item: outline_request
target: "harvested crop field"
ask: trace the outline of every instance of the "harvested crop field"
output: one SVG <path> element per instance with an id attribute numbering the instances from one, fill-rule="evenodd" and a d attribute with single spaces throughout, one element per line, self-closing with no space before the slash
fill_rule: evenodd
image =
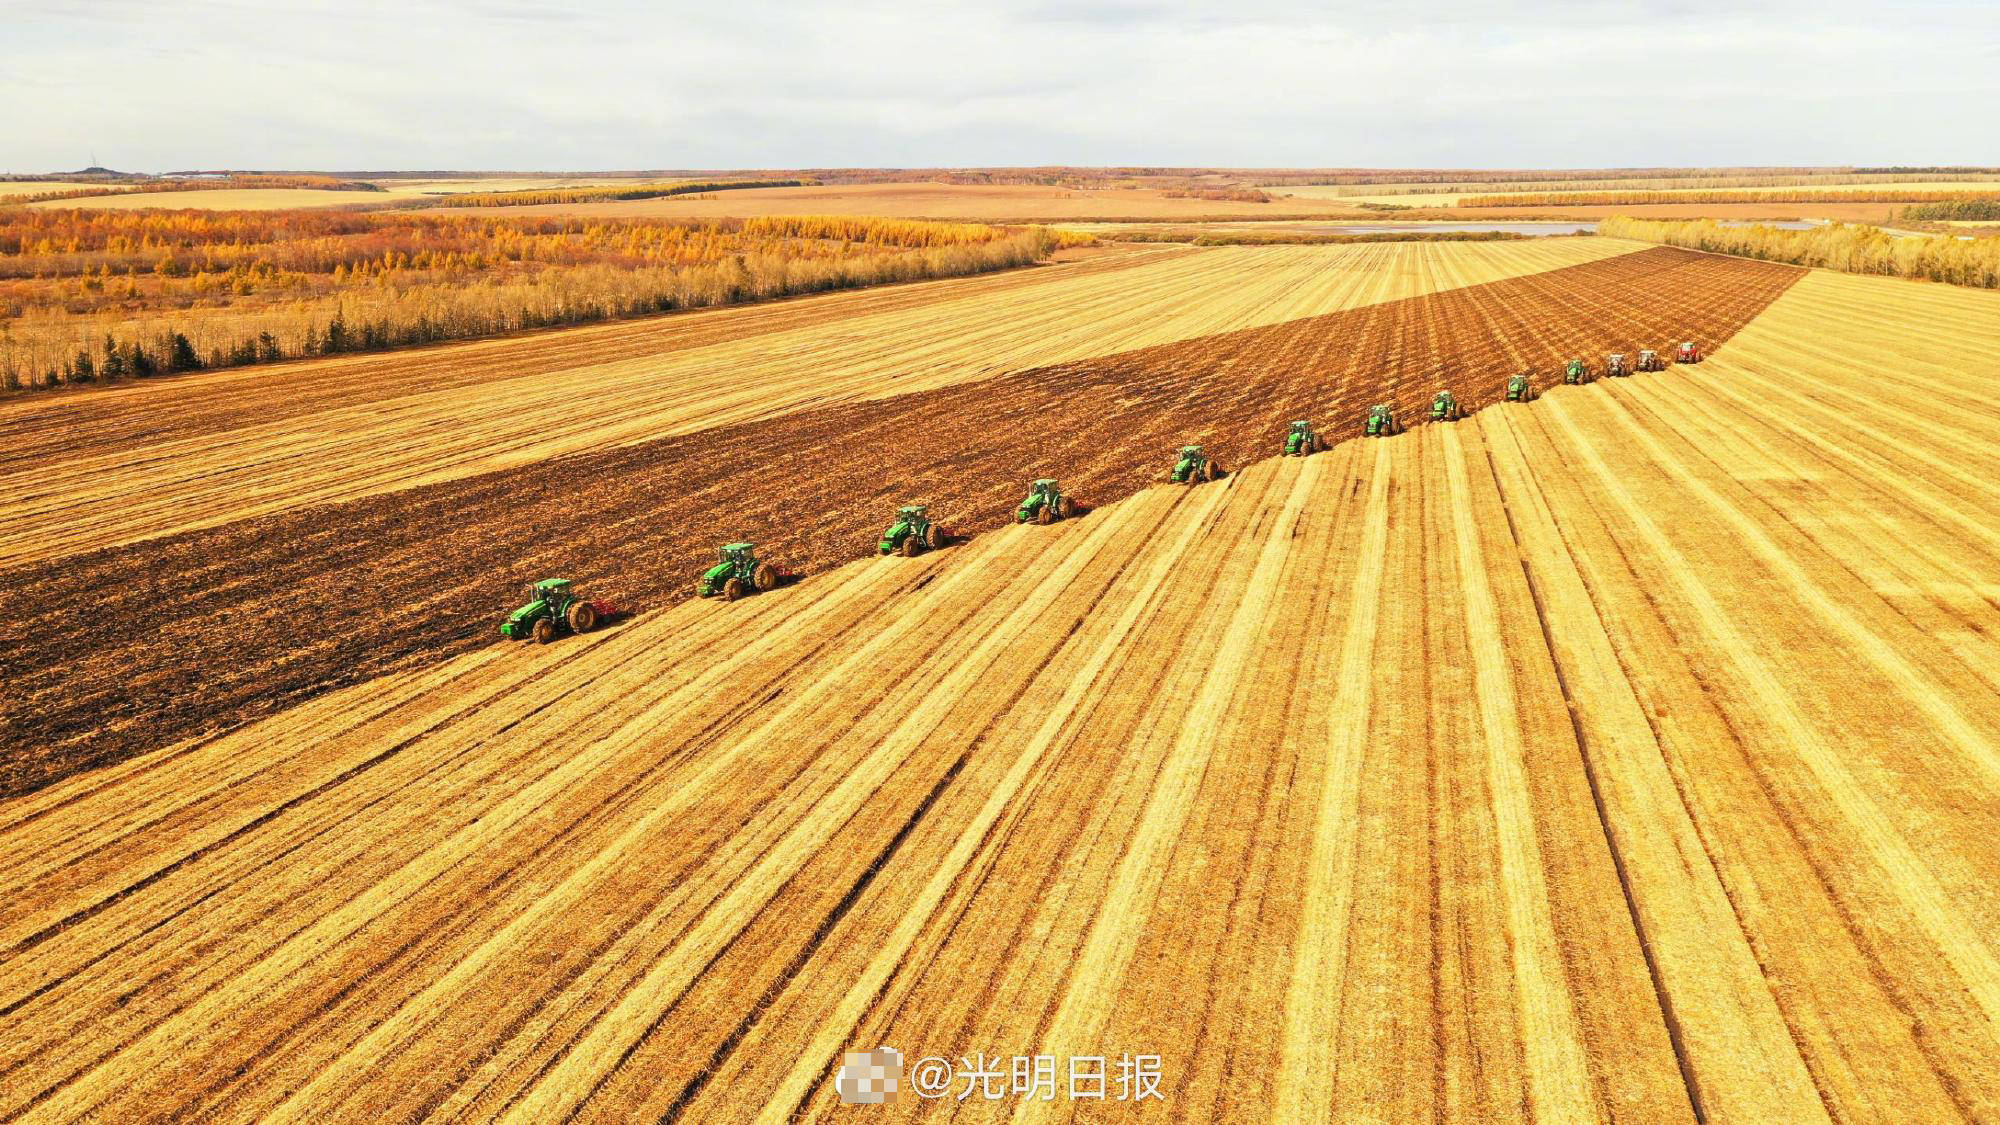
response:
<path id="1" fill-rule="evenodd" d="M 309 505 L 457 478 L 569 454 L 768 417 L 812 405 L 892 395 L 1597 260 L 1642 249 L 1643 243 L 1583 238 L 1522 245 L 1282 247 L 1193 252 L 1177 248 L 996 275 L 374 356 L 357 356 L 125 386 L 109 392 L 0 401 L 0 565 L 10 565 Z"/>
<path id="2" fill-rule="evenodd" d="M 1166 219 L 1218 216 L 1254 218 L 1359 210 L 1343 204 L 1313 199 L 1280 199 L 1265 203 L 1195 198 L 1175 198 L 1151 188 L 1083 190 L 1057 186 L 1013 185 L 962 185 L 922 182 L 749 189 L 644 200 L 551 204 L 509 209 L 526 216 L 541 213 L 595 216 L 747 217 L 761 215 L 862 215 L 902 218 L 948 218 L 975 221 L 1024 222 L 1115 218 Z"/>
<path id="3" fill-rule="evenodd" d="M 1723 342 L 1804 271 L 1659 247 L 1572 267 L 1058 365 L 776 412 L 639 442 L 72 555 L 60 567 L 20 566 L 9 575 L 27 605 L 46 608 L 0 630 L 0 672 L 16 689 L 0 711 L 8 743 L 39 750 L 5 764 L 12 790 L 173 742 L 399 668 L 412 668 L 489 643 L 499 600 L 542 573 L 562 573 L 626 606 L 656 607 L 682 597 L 721 537 L 753 539 L 776 561 L 817 571 L 870 552 L 883 520 L 901 502 L 924 501 L 955 531 L 986 531 L 1004 522 L 1028 479 L 1055 474 L 1086 502 L 1115 500 L 1162 476 L 1175 448 L 1200 441 L 1228 467 L 1269 455 L 1286 418 L 1315 417 L 1333 433 L 1351 432 L 1371 402 L 1393 401 L 1412 417 L 1438 386 L 1452 387 L 1469 407 L 1497 400 L 1507 377 L 1527 366 L 1550 373 L 1567 357 L 1662 346 L 1680 336 Z M 227 598 L 177 603 L 132 576 L 168 576 Z"/>
<path id="4" fill-rule="evenodd" d="M 1661 219 L 1712 219 L 1749 222 L 1806 219 L 1878 224 L 1887 222 L 1910 203 L 1845 201 L 1833 202 L 1710 203 L 1669 203 L 1598 205 L 1455 208 L 1390 213 L 1394 219 L 1427 219 L 1464 221 L 1550 219 L 1597 220 L 1617 215 Z"/>
<path id="5" fill-rule="evenodd" d="M 1571 388 L 1408 435 L 1250 467 L 1215 485 L 1151 488 L 1064 525 L 1001 529 L 934 556 L 857 562 L 734 606 L 687 602 L 545 649 L 485 645 L 408 673 L 360 682 L 224 736 L 141 756 L 0 804 L 0 1117 L 468 1118 L 837 1116 L 831 1076 L 842 1052 L 887 1044 L 918 1056 L 1158 1053 L 1166 1115 L 1297 1118 L 1982 1119 L 2000 1115 L 2000 840 L 2000 585 L 2000 413 L 1977 392 L 2000 359 L 2000 296 L 1697 257 L 1700 267 L 1653 260 L 1684 314 L 1748 319 L 1702 366 Z M 1597 320 L 1648 330 L 1644 275 L 1579 290 L 1573 276 L 1620 259 L 1463 292 L 1467 331 L 1493 325 L 1513 360 L 1560 348 Z M 1201 338 L 1182 374 L 1157 351 L 1143 371 L 1188 378 L 1228 355 Z M 1319 336 L 1349 332 L 1364 309 L 1317 320 Z M 1539 328 L 1510 336 L 1509 308 Z"/>

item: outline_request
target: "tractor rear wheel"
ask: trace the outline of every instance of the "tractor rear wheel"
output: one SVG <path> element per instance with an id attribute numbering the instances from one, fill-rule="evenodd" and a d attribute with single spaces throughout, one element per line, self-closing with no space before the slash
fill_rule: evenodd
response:
<path id="1" fill-rule="evenodd" d="M 940 525 L 933 523 L 927 526 L 924 536 L 925 546 L 933 550 L 942 548 L 945 544 L 945 533 Z"/>
<path id="2" fill-rule="evenodd" d="M 1074 506 L 1072 500 L 1066 496 L 1058 500 L 1057 509 L 1057 518 L 1067 519 L 1074 514 Z"/>
<path id="3" fill-rule="evenodd" d="M 533 626 L 531 635 L 536 643 L 545 645 L 555 641 L 557 634 L 557 629 L 552 619 L 548 617 L 541 617 Z"/>
<path id="4" fill-rule="evenodd" d="M 749 591 L 741 579 L 731 577 L 723 586 L 722 594 L 725 601 L 733 602 L 744 596 Z"/>
<path id="5" fill-rule="evenodd" d="M 759 563 L 753 572 L 752 580 L 757 591 L 766 592 L 775 588 L 778 584 L 778 575 L 774 568 L 768 563 Z"/>
<path id="6" fill-rule="evenodd" d="M 580 634 L 590 632 L 596 625 L 598 621 L 595 607 L 587 602 L 579 601 L 572 604 L 568 610 L 567 621 L 572 631 Z"/>
<path id="7" fill-rule="evenodd" d="M 903 557 L 908 558 L 914 557 L 918 552 L 921 544 L 920 538 L 915 532 L 906 533 L 896 552 Z"/>

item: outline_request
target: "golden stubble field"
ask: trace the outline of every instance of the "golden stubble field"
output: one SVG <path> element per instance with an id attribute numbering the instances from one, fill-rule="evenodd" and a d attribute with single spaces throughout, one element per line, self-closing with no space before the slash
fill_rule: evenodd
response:
<path id="1" fill-rule="evenodd" d="M 2000 296 L 1931 285 L 1814 272 L 1696 368 L 1548 390 L 1538 401 L 1298 460 L 1260 462 L 1215 485 L 1153 488 L 1071 523 L 997 531 L 933 556 L 860 562 L 741 604 L 689 603 L 545 649 L 491 646 L 417 674 L 364 683 L 220 738 L 173 747 L 0 804 L 0 1115 L 38 1121 L 160 1113 L 268 1119 L 843 1116 L 829 1078 L 841 1051 L 890 1044 L 916 1056 L 1159 1053 L 1166 1118 L 1975 1119 L 2000 1115 L 2000 844 L 2000 602 L 2000 410 L 1978 392 L 2000 358 Z M 1004 1105 L 1021 1118 L 1067 1115 L 1062 1101 Z M 906 1100 L 894 1112 L 992 1109 Z"/>

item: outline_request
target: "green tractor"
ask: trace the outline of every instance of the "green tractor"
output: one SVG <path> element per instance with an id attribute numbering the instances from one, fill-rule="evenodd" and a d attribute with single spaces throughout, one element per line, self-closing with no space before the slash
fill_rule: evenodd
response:
<path id="1" fill-rule="evenodd" d="M 1325 439 L 1316 434 L 1308 420 L 1293 421 L 1284 443 L 1283 450 L 1284 455 L 1306 455 L 1327 449 L 1329 445 Z"/>
<path id="2" fill-rule="evenodd" d="M 787 575 L 771 564 L 755 559 L 754 543 L 738 542 L 722 546 L 719 563 L 706 571 L 696 585 L 695 592 L 698 597 L 722 596 L 726 601 L 733 601 L 754 592 L 767 592 L 777 586 Z"/>
<path id="3" fill-rule="evenodd" d="M 1568 385 L 1579 385 L 1587 381 L 1589 372 L 1587 366 L 1583 360 L 1578 357 L 1569 361 L 1564 370 L 1563 382 Z M 1622 363 L 1622 356 L 1614 356 L 1613 359 Z"/>
<path id="4" fill-rule="evenodd" d="M 501 636 L 516 640 L 531 637 L 539 644 L 549 644 L 564 632 L 585 633 L 616 615 L 616 607 L 605 601 L 580 598 L 574 594 L 570 579 L 554 578 L 528 584 L 526 591 L 529 601 L 511 613 L 500 627 Z"/>
<path id="5" fill-rule="evenodd" d="M 1465 417 L 1465 412 L 1449 390 L 1441 390 L 1435 395 L 1430 409 L 1429 420 L 1433 422 L 1455 421 Z"/>
<path id="6" fill-rule="evenodd" d="M 920 505 L 905 505 L 898 508 L 896 520 L 882 536 L 878 544 L 878 550 L 881 555 L 898 554 L 904 557 L 912 557 L 925 550 L 935 550 L 945 545 L 946 533 L 942 526 L 928 519 L 926 506 Z"/>
<path id="7" fill-rule="evenodd" d="M 1170 474 L 1171 482 L 1190 484 L 1216 480 L 1223 472 L 1221 466 L 1205 454 L 1203 447 L 1198 445 L 1189 445 L 1181 448 L 1177 461 Z"/>
<path id="8" fill-rule="evenodd" d="M 1505 397 L 1507 402 L 1524 402 L 1532 400 L 1533 394 L 1529 373 L 1522 373 L 1510 378 L 1506 386 Z"/>
<path id="9" fill-rule="evenodd" d="M 1073 513 L 1073 505 L 1071 499 L 1063 494 L 1057 480 L 1044 478 L 1033 481 L 1028 496 L 1017 508 L 1016 517 L 1018 523 L 1034 522 L 1041 524 L 1049 524 L 1061 519 L 1069 518 Z"/>
<path id="10" fill-rule="evenodd" d="M 1364 422 L 1364 435 L 1378 437 L 1389 436 L 1401 431 L 1402 427 L 1389 404 L 1377 404 L 1371 408 Z"/>

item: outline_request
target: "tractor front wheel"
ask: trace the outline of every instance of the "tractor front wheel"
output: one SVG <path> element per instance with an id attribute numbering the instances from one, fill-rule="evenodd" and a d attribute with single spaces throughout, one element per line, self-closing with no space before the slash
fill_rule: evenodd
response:
<path id="1" fill-rule="evenodd" d="M 760 592 L 767 592 L 775 588 L 778 584 L 778 576 L 776 570 L 768 563 L 760 563 L 753 572 L 752 579 L 756 589 Z"/>
<path id="2" fill-rule="evenodd" d="M 532 637 L 537 644 L 547 645 L 557 638 L 557 629 L 552 618 L 544 617 L 537 620 L 532 629 Z"/>
<path id="3" fill-rule="evenodd" d="M 732 602 L 746 595 L 748 589 L 741 579 L 731 577 L 724 585 L 722 594 L 725 601 Z"/>
<path id="4" fill-rule="evenodd" d="M 1047 525 L 1053 522 L 1055 518 L 1054 506 L 1045 502 L 1038 510 L 1036 514 L 1036 523 L 1043 525 Z"/>
<path id="5" fill-rule="evenodd" d="M 906 558 L 915 557 L 921 545 L 921 539 L 916 533 L 906 533 L 896 552 Z"/>
<path id="6" fill-rule="evenodd" d="M 567 621 L 572 631 L 580 634 L 590 632 L 598 622 L 596 608 L 587 602 L 579 601 L 572 604 L 568 610 Z"/>

